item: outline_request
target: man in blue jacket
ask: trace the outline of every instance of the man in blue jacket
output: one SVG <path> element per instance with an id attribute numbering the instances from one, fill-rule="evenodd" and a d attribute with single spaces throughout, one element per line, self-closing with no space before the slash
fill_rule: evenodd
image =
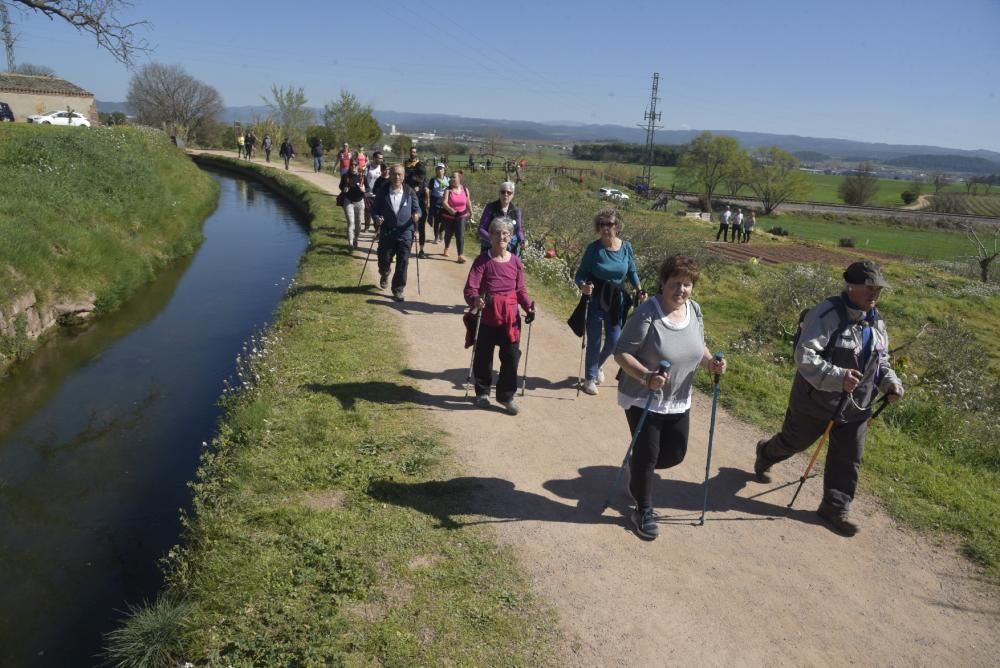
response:
<path id="1" fill-rule="evenodd" d="M 392 292 L 394 300 L 403 301 L 403 293 L 406 285 L 407 269 L 416 224 L 421 216 L 420 204 L 416 192 L 411 188 L 403 183 L 405 171 L 402 165 L 396 164 L 389 169 L 389 187 L 382 187 L 376 195 L 372 207 L 372 217 L 379 222 L 378 268 L 380 275 L 380 288 L 385 289 L 389 283 L 389 273 L 393 258 L 395 256 L 396 267 L 392 279 Z"/>

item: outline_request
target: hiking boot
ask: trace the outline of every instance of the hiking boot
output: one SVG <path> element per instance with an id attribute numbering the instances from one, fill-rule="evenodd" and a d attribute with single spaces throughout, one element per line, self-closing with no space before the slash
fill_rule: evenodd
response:
<path id="1" fill-rule="evenodd" d="M 519 413 L 519 407 L 513 398 L 509 401 L 505 402 L 501 402 L 501 403 L 508 415 L 514 416 Z"/>
<path id="2" fill-rule="evenodd" d="M 605 381 L 605 375 L 603 371 L 603 369 L 599 368 L 597 373 L 596 384 L 599 385 L 603 384 Z"/>
<path id="3" fill-rule="evenodd" d="M 848 510 L 840 510 L 831 508 L 822 502 L 817 511 L 818 515 L 827 522 L 834 531 L 839 534 L 844 536 L 851 537 L 857 534 L 861 528 L 859 524 L 850 520 L 848 514 Z"/>
<path id="4" fill-rule="evenodd" d="M 589 395 L 598 395 L 598 390 L 596 382 L 594 379 L 586 379 L 581 390 L 585 393 Z"/>
<path id="5" fill-rule="evenodd" d="M 393 293 L 392 293 L 394 301 L 399 302 L 404 301 L 404 298 L 402 289 L 393 290 Z"/>
<path id="6" fill-rule="evenodd" d="M 767 442 L 766 440 L 759 440 L 756 446 L 756 459 L 754 465 L 754 472 L 758 481 L 764 483 L 768 483 L 772 482 L 772 478 L 769 472 L 773 464 L 764 457 L 763 450 Z"/>
<path id="7" fill-rule="evenodd" d="M 630 520 L 636 532 L 640 537 L 651 540 L 657 538 L 658 534 L 658 526 L 655 521 L 655 516 L 652 508 L 641 508 L 635 507 L 630 514 Z"/>
<path id="8" fill-rule="evenodd" d="M 491 403 L 489 399 L 488 395 L 477 395 L 474 400 L 474 404 L 479 408 L 488 409 L 491 407 Z"/>
<path id="9" fill-rule="evenodd" d="M 389 276 L 388 272 L 380 275 L 379 287 L 382 289 L 386 289 L 389 284 Z"/>
<path id="10" fill-rule="evenodd" d="M 428 257 L 424 251 L 425 250 L 420 250 L 417 255 L 418 259 L 425 259 Z"/>

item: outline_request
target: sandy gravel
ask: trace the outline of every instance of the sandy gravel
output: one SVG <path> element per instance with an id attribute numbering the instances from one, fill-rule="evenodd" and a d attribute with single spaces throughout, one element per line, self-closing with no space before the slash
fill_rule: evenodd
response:
<path id="1" fill-rule="evenodd" d="M 716 427 L 707 522 L 699 527 L 706 459 L 710 398 L 696 395 L 687 460 L 667 473 L 654 492 L 662 532 L 655 542 L 643 542 L 626 528 L 624 494 L 602 514 L 603 497 L 629 443 L 627 424 L 615 401 L 613 360 L 605 369 L 609 382 L 597 397 L 574 397 L 580 344 L 564 323 L 567 314 L 547 312 L 542 302 L 532 333 L 527 394 L 518 417 L 477 409 L 462 398 L 470 352 L 462 348 L 461 291 L 468 267 L 438 256 L 442 246 L 427 245 L 432 259 L 421 261 L 421 295 L 417 294 L 415 263 L 411 260 L 407 301 L 397 305 L 385 295 L 373 299 L 373 308 L 391 308 L 410 349 L 411 375 L 459 457 L 475 493 L 453 510 L 456 522 L 490 523 L 499 541 L 513 546 L 539 593 L 557 609 L 569 640 L 566 665 L 595 666 L 713 665 L 726 666 L 790 665 L 995 666 L 1000 662 L 1000 599 L 996 588 L 946 540 L 936 541 L 896 525 L 870 496 L 860 495 L 851 513 L 865 525 L 861 534 L 848 540 L 827 530 L 815 517 L 821 489 L 820 479 L 809 480 L 792 511 L 785 509 L 806 461 L 801 455 L 775 468 L 775 482 L 767 486 L 752 480 L 753 446 L 762 433 L 720 410 Z M 303 170 L 300 175 L 331 189 L 337 187 L 333 178 Z M 374 261 L 368 265 L 367 282 L 378 284 Z"/>

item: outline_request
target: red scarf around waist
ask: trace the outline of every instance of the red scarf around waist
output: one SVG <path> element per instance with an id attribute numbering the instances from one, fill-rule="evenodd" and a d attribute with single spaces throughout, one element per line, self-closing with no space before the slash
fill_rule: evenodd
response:
<path id="1" fill-rule="evenodd" d="M 520 336 L 520 327 L 517 296 L 515 292 L 500 294 L 492 294 L 485 307 L 482 322 L 488 326 L 504 328 L 510 342 L 515 343 L 519 342 Z"/>

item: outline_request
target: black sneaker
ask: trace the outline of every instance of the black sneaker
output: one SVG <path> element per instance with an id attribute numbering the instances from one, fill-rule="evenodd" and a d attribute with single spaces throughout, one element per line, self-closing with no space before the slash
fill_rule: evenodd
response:
<path id="1" fill-rule="evenodd" d="M 381 289 L 386 289 L 389 284 L 389 273 L 385 273 L 380 275 L 380 280 L 379 285 Z"/>
<path id="2" fill-rule="evenodd" d="M 632 510 L 630 515 L 630 519 L 636 532 L 640 537 L 651 540 L 657 538 L 658 534 L 658 526 L 655 521 L 655 516 L 652 508 L 647 508 L 641 509 L 637 507 Z"/>
<path id="3" fill-rule="evenodd" d="M 766 440 L 759 440 L 756 446 L 756 459 L 754 465 L 754 472 L 758 481 L 764 483 L 770 483 L 772 478 L 769 472 L 772 465 L 765 457 L 763 453 L 763 449 L 767 442 Z"/>
<path id="4" fill-rule="evenodd" d="M 393 297 L 394 301 L 399 302 L 405 301 L 404 300 L 403 292 L 400 288 L 400 290 L 394 290 L 393 293 Z"/>
<path id="5" fill-rule="evenodd" d="M 474 400 L 475 405 L 480 408 L 487 409 L 491 408 L 491 403 L 489 397 L 486 395 L 477 395 Z"/>
<path id="6" fill-rule="evenodd" d="M 420 250 L 418 253 L 417 257 L 420 259 L 425 259 L 428 257 L 424 251 L 425 250 Z"/>
<path id="7" fill-rule="evenodd" d="M 847 537 L 851 537 L 857 534 L 861 528 L 859 524 L 850 520 L 848 514 L 848 510 L 839 510 L 831 508 L 822 502 L 817 511 L 818 515 L 827 522 L 834 531 L 839 534 Z"/>

